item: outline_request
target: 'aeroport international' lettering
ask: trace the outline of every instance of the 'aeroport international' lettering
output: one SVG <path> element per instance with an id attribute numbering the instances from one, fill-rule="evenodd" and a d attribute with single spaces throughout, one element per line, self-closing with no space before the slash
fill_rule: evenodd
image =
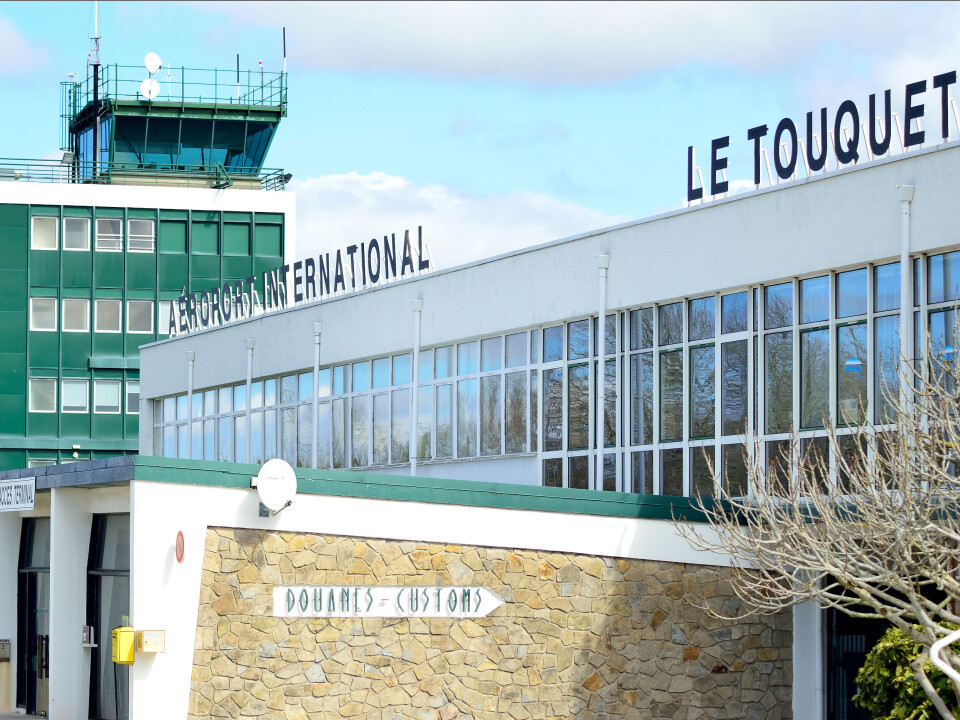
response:
<path id="1" fill-rule="evenodd" d="M 412 244 L 408 229 L 399 243 L 395 234 L 384 236 L 382 242 L 376 238 L 314 257 L 309 257 L 281 267 L 206 290 L 187 293 L 185 288 L 174 304 L 169 321 L 168 333 L 173 336 L 211 327 L 296 305 L 320 301 L 327 297 L 413 276 L 430 270 L 430 260 L 424 254 L 422 228 L 418 226 L 416 248 Z M 258 291 L 258 285 L 263 291 L 263 298 Z"/>
<path id="2" fill-rule="evenodd" d="M 275 586 L 273 592 L 273 615 L 279 617 L 366 617 L 389 618 L 417 617 L 430 618 L 460 618 L 485 616 L 503 604 L 503 600 L 485 587 L 459 586 Z"/>
<path id="3" fill-rule="evenodd" d="M 775 173 L 780 180 L 787 180 L 794 176 L 799 161 L 803 161 L 809 174 L 824 169 L 831 149 L 838 166 L 857 162 L 868 148 L 873 157 L 885 155 L 890 150 L 893 130 L 890 89 L 884 92 L 882 102 L 882 128 L 876 93 L 869 96 L 866 123 L 861 123 L 860 108 L 850 99 L 839 103 L 830 125 L 827 108 L 821 108 L 815 119 L 814 112 L 807 112 L 803 136 L 799 135 L 798 125 L 790 118 L 782 118 L 775 129 L 773 140 Z M 921 80 L 906 85 L 904 95 L 904 111 L 901 141 L 903 151 L 924 144 L 927 132 L 919 128 L 919 121 L 924 117 L 926 105 L 921 97 L 927 90 L 927 80 Z M 730 135 L 714 139 L 711 143 L 709 183 L 711 196 L 727 193 L 730 184 L 723 173 L 728 168 L 728 158 L 720 153 L 730 146 Z M 943 140 L 949 139 L 950 86 L 957 82 L 956 70 L 932 77 L 932 89 L 939 90 L 941 127 L 940 132 Z M 761 159 L 762 141 L 769 133 L 768 125 L 759 125 L 746 131 L 746 139 L 753 144 L 753 183 L 758 187 L 761 182 Z M 705 181 L 700 187 L 695 187 L 695 150 L 689 145 L 687 168 L 687 202 L 703 199 Z M 960 118 L 956 119 L 960 131 Z"/>

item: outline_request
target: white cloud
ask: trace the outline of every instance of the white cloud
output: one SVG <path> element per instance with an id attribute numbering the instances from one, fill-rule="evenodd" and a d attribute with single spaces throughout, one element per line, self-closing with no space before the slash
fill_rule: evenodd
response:
<path id="1" fill-rule="evenodd" d="M 365 72 L 401 71 L 433 77 L 510 79 L 549 85 L 580 85 L 620 81 L 670 67 L 697 63 L 761 72 L 799 65 L 822 44 L 832 39 L 843 41 L 863 33 L 863 18 L 879 6 L 824 3 L 504 2 L 336 2 L 326 3 L 274 2 L 206 5 L 213 12 L 232 14 L 234 21 L 287 27 L 291 66 Z"/>
<path id="2" fill-rule="evenodd" d="M 47 59 L 46 53 L 37 47 L 35 42 L 23 35 L 9 18 L 0 16 L 0 76 L 20 76 L 25 73 L 36 69 L 38 65 L 44 64 Z"/>
<path id="3" fill-rule="evenodd" d="M 441 185 L 418 185 L 402 177 L 375 172 L 365 175 L 352 173 L 294 180 L 290 187 L 297 192 L 297 256 L 303 257 L 409 229 L 414 233 L 422 225 L 424 242 L 430 245 L 434 269 L 445 268 L 543 242 L 623 222 L 629 219 L 625 216 L 612 216 L 539 193 L 521 192 L 504 195 L 480 195 Z"/>

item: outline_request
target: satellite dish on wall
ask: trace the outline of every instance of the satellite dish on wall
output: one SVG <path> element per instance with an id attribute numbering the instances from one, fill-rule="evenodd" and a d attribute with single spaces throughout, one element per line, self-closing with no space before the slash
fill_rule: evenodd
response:
<path id="1" fill-rule="evenodd" d="M 144 63 L 146 68 L 151 75 L 157 72 L 160 68 L 162 64 L 161 59 L 156 53 L 150 52 L 144 57 Z"/>
<path id="2" fill-rule="evenodd" d="M 158 82 L 152 78 L 148 78 L 143 80 L 140 86 L 140 93 L 147 101 L 154 99 L 160 93 L 160 87 Z"/>
<path id="3" fill-rule="evenodd" d="M 287 462 L 281 459 L 271 459 L 262 466 L 257 476 L 257 483 L 256 487 L 262 504 L 270 510 L 276 513 L 290 505 L 297 492 L 297 483 L 294 470 Z"/>

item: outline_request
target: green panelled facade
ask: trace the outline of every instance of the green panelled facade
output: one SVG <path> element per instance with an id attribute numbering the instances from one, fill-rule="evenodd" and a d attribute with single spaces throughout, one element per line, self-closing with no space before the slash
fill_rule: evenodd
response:
<path id="1" fill-rule="evenodd" d="M 3 340 L 0 344 L 0 470 L 134 453 L 138 447 L 138 407 L 127 407 L 127 381 L 139 381 L 139 346 L 167 337 L 166 321 L 158 328 L 159 302 L 177 299 L 183 287 L 198 291 L 259 274 L 282 264 L 285 243 L 284 214 L 132 208 L 0 204 L 0 326 Z M 29 404 L 29 379 L 57 378 L 56 412 L 31 412 Z M 127 231 L 129 219 L 154 219 L 155 245 L 154 252 L 127 252 Z M 95 413 L 93 387 L 96 379 L 121 380 L 121 412 Z M 96 221 L 100 218 L 123 219 L 123 252 L 96 251 Z M 36 297 L 58 298 L 56 332 L 31 330 L 30 299 Z M 96 299 L 119 299 L 124 313 L 119 332 L 96 332 L 94 310 Z M 126 307 L 129 300 L 153 300 L 153 333 L 127 333 Z M 89 299 L 88 332 L 63 332 L 62 311 L 64 298 Z M 88 412 L 62 412 L 63 379 L 88 379 Z M 89 218 L 90 238 L 88 250 L 63 249 L 63 218 Z M 31 249 L 32 217 L 58 218 L 57 249 Z"/>

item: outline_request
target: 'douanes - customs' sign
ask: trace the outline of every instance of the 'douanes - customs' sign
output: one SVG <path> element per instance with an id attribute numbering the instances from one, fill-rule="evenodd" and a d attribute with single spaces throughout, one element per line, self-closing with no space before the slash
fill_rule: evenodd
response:
<path id="1" fill-rule="evenodd" d="M 483 586 L 275 586 L 273 590 L 273 615 L 277 617 L 330 618 L 364 617 L 379 618 L 473 618 L 486 616 L 505 602 L 498 596 Z"/>

